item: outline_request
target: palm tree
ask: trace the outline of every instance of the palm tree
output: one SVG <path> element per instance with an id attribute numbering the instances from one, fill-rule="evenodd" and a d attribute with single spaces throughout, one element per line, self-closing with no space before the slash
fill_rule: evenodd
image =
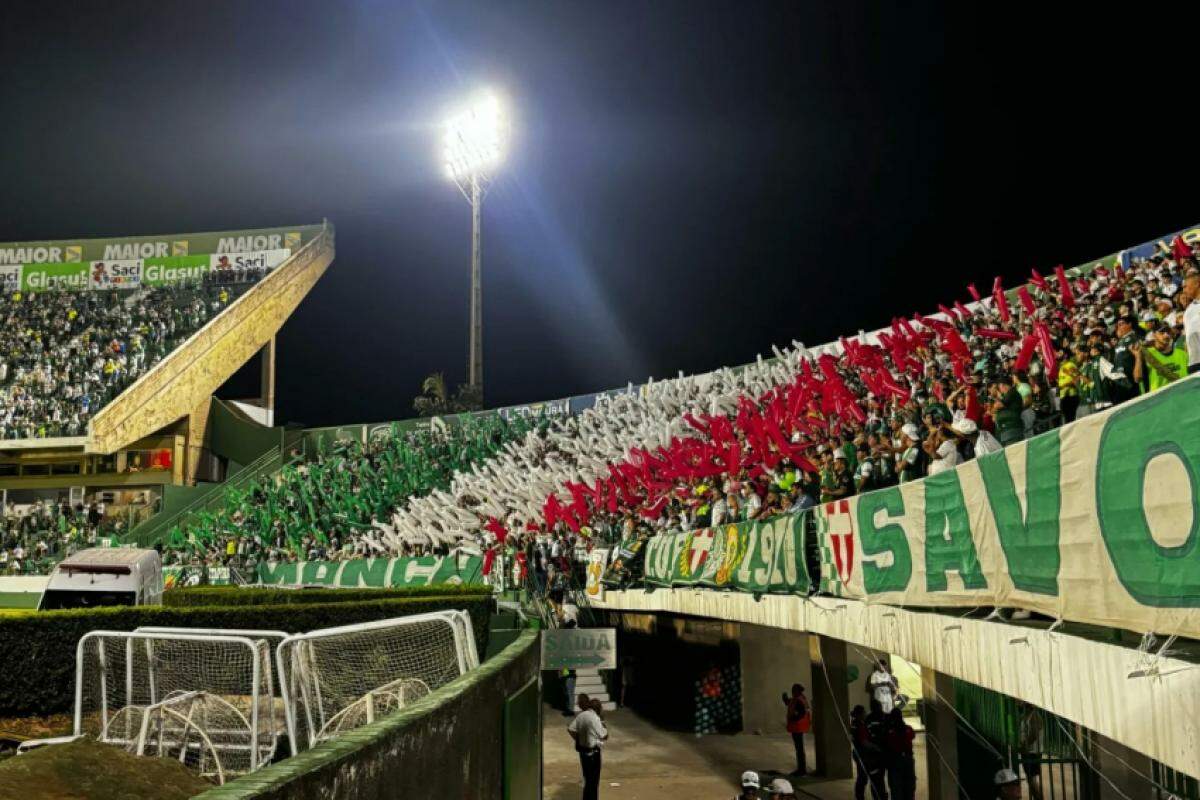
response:
<path id="1" fill-rule="evenodd" d="M 422 417 L 438 416 L 446 414 L 449 409 L 445 380 L 442 372 L 436 372 L 426 376 L 421 385 L 421 393 L 413 400 L 413 406 L 418 415 Z"/>

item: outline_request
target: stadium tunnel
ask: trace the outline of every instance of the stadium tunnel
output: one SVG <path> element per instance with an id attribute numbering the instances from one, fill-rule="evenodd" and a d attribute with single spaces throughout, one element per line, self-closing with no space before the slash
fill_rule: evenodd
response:
<path id="1" fill-rule="evenodd" d="M 1103 735 L 1098 716 L 1072 721 L 1066 708 L 1048 708 L 1029 703 L 1013 688 L 1031 683 L 1018 658 L 1007 664 L 982 664 L 990 645 L 1031 650 L 1044 638 L 1070 638 L 1090 664 L 1121 669 L 1139 653 L 1132 645 L 1094 639 L 1095 632 L 1048 633 L 1049 621 L 1004 621 L 912 611 L 943 634 L 955 636 L 964 624 L 991 641 L 972 653 L 965 649 L 929 664 L 919 663 L 898 636 L 893 645 L 843 639 L 791 626 L 778 606 L 811 604 L 803 598 L 754 597 L 692 590 L 608 591 L 603 602 L 595 603 L 598 624 L 616 627 L 622 669 L 613 672 L 609 689 L 620 693 L 622 680 L 629 680 L 626 707 L 659 729 L 701 736 L 783 734 L 785 712 L 780 695 L 797 682 L 805 686 L 813 711 L 808 766 L 823 782 L 855 776 L 847 726 L 851 708 L 869 705 L 868 679 L 878 658 L 887 657 L 905 700 L 905 720 L 916 729 L 918 758 L 923 749 L 917 796 L 940 800 L 986 800 L 995 796 L 994 775 L 1002 768 L 1039 776 L 1042 797 L 1072 800 L 1139 798 L 1190 800 L 1200 795 L 1196 779 L 1154 758 L 1144 750 L 1164 747 L 1163 739 L 1135 750 L 1128 742 L 1145 728 L 1131 720 L 1155 716 L 1136 690 L 1122 697 L 1101 697 L 1092 711 L 1119 710 L 1121 735 Z M 1037 750 L 1023 746 L 1024 715 L 1036 718 Z M 1044 681 L 1065 680 L 1079 668 L 1063 662 L 1040 678 Z M 856 609 L 876 618 L 897 613 L 884 607 Z M 1161 673 L 1189 667 L 1181 662 L 1157 665 Z M 822 783 L 803 784 L 810 796 L 822 796 Z M 837 603 L 830 602 L 819 616 L 837 617 Z M 778 773 L 785 776 L 791 767 L 780 763 Z"/>

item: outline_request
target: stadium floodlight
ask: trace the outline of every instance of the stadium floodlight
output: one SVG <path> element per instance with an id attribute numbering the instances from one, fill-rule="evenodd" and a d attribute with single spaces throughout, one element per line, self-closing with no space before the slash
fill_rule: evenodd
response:
<path id="1" fill-rule="evenodd" d="M 450 117 L 445 124 L 443 160 L 448 176 L 453 180 L 472 207 L 472 264 L 471 269 L 469 383 L 482 400 L 482 299 L 481 276 L 481 205 L 489 183 L 506 155 L 509 136 L 509 117 L 501 100 L 492 92 L 482 92 L 461 110 Z"/>

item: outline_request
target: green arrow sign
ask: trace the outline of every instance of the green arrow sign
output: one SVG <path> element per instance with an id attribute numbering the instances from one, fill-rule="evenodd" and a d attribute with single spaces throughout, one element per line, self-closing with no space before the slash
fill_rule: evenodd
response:
<path id="1" fill-rule="evenodd" d="M 542 668 L 548 670 L 566 669 L 590 666 L 600 669 L 616 669 L 616 636 L 614 628 L 587 628 L 585 629 L 560 629 L 542 631 Z"/>

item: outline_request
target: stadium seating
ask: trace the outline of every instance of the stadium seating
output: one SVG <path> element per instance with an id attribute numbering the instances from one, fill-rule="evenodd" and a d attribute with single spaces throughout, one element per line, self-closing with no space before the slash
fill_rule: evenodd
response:
<path id="1" fill-rule="evenodd" d="M 391 520 L 339 542 L 352 553 L 407 553 L 417 544 L 490 546 L 531 533 L 575 538 L 599 534 L 615 537 L 640 527 L 660 531 L 779 513 L 949 468 L 966 459 L 1163 386 L 1186 373 L 1186 350 L 1181 340 L 1183 310 L 1200 291 L 1193 249 L 1178 237 L 1162 252 L 1130 264 L 1032 275 L 1028 284 L 1006 292 L 998 279 L 986 299 L 973 288 L 934 315 L 895 320 L 889 328 L 808 351 L 797 343 L 746 367 L 651 383 L 636 391 L 603 394 L 592 408 L 456 465 L 447 490 L 425 491 L 417 480 L 405 491 L 368 500 L 356 520 Z M 285 477 L 273 503 L 295 509 L 323 491 L 320 465 L 307 476 L 299 470 Z M 312 511 L 300 528 L 311 545 L 336 527 Z M 385 466 L 382 471 L 421 472 L 418 460 Z M 321 558 L 327 550 L 320 545 L 293 555 Z M 273 543 L 289 535 L 289 517 L 283 517 Z M 262 540 L 262 524 L 251 533 Z"/>
<path id="2" fill-rule="evenodd" d="M 109 537 L 118 538 L 123 534 L 123 524 L 118 520 L 105 518 L 103 506 L 97 503 L 87 507 L 81 504 L 71 505 L 38 501 L 23 507 L 11 502 L 0 510 L 0 574 L 45 574 L 51 570 L 54 563 L 75 550 L 97 545 L 100 539 Z"/>
<path id="3" fill-rule="evenodd" d="M 1181 377 L 1182 311 L 1199 289 L 1192 248 L 1177 237 L 1168 251 L 1130 265 L 1097 268 L 1086 277 L 1059 269 L 1048 280 L 1035 272 L 1029 284 L 1007 294 L 997 279 L 991 298 L 954 303 L 932 316 L 897 319 L 889 329 L 812 351 L 796 345 L 748 367 L 650 384 L 639 392 L 601 397 L 594 409 L 566 420 L 452 482 L 453 504 L 411 503 L 393 517 L 399 540 L 423 534 L 451 543 L 471 534 L 489 541 L 503 519 L 501 532 L 615 530 L 646 524 L 656 529 L 687 527 L 721 511 L 727 519 L 755 517 L 925 474 L 952 465 L 996 437 L 1006 443 L 1133 397 Z M 478 523 L 463 532 L 464 511 L 472 511 Z M 980 445 L 978 430 L 992 432 Z"/>
<path id="4" fill-rule="evenodd" d="M 365 446 L 357 440 L 343 440 L 321 450 L 312 460 L 296 459 L 280 472 L 226 494 L 224 508 L 214 512 L 200 512 L 172 530 L 168 538 L 176 561 L 245 564 L 293 557 L 328 560 L 385 553 L 382 538 L 395 536 L 389 520 L 393 511 L 411 497 L 438 493 L 447 488 L 453 475 L 502 451 L 507 446 L 544 430 L 545 421 L 518 416 L 507 420 L 493 413 L 407 431 L 393 427 L 388 435 L 375 437 Z M 410 538 L 401 549 L 407 554 L 420 553 L 431 540 Z"/>
<path id="5" fill-rule="evenodd" d="M 177 284 L 130 291 L 84 291 L 14 292 L 0 299 L 0 440 L 83 436 L 92 416 L 228 305 L 258 277 L 257 273 L 239 271 L 239 275 L 213 275 L 203 283 Z"/>

